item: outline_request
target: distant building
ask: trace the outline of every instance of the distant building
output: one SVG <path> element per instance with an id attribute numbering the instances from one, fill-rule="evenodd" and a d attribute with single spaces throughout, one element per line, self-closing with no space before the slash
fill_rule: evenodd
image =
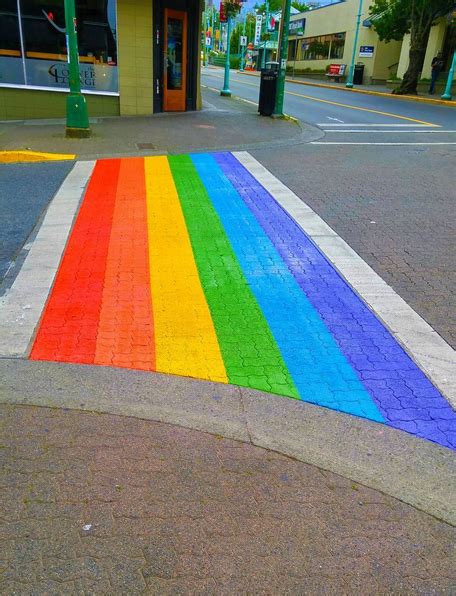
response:
<path id="1" fill-rule="evenodd" d="M 311 75 L 313 71 L 324 71 L 331 64 L 350 64 L 353 50 L 355 27 L 359 4 L 359 0 L 342 0 L 323 5 L 317 0 L 311 2 L 320 4 L 310 11 L 291 16 L 290 23 L 288 65 L 293 67 L 298 71 L 306 71 Z M 364 64 L 364 84 L 381 83 L 395 76 L 402 77 L 407 69 L 410 40 L 408 35 L 401 41 L 392 41 L 388 43 L 380 41 L 369 19 L 369 1 L 364 3 L 355 61 Z M 431 78 L 431 59 L 441 50 L 443 54 L 447 72 L 456 44 L 456 21 L 450 17 L 441 19 L 432 27 L 421 78 Z M 302 35 L 293 34 L 297 21 L 303 21 Z"/>

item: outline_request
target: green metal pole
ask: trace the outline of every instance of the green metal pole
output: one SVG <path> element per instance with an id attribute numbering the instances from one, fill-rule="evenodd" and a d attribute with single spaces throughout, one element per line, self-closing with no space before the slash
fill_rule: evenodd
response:
<path id="1" fill-rule="evenodd" d="M 268 0 L 266 0 L 265 5 L 266 5 L 265 24 L 265 32 L 267 38 L 268 32 L 269 10 L 269 4 Z M 265 68 L 266 64 L 266 49 L 267 41 L 266 39 L 264 40 L 263 49 L 262 64 L 262 68 Z"/>
<path id="2" fill-rule="evenodd" d="M 360 0 L 356 26 L 355 33 L 354 43 L 353 47 L 352 58 L 349 71 L 349 77 L 346 84 L 346 88 L 353 88 L 354 66 L 356 54 L 358 40 L 362 10 L 362 4 L 363 0 Z"/>
<path id="3" fill-rule="evenodd" d="M 244 71 L 244 63 L 245 53 L 247 49 L 247 46 L 241 46 L 241 60 L 240 67 L 239 71 L 242 72 Z M 243 29 L 243 36 L 245 36 L 246 32 L 246 23 L 247 13 L 244 14 Z"/>
<path id="4" fill-rule="evenodd" d="M 449 72 L 445 91 L 441 98 L 445 100 L 451 100 L 452 98 L 452 87 L 453 81 L 456 62 L 456 51 L 455 49 L 451 66 Z"/>
<path id="5" fill-rule="evenodd" d="M 273 116 L 283 116 L 283 108 L 285 88 L 286 68 L 288 53 L 288 35 L 290 16 L 291 4 L 291 0 L 283 0 L 282 9 L 282 14 L 280 26 L 280 34 L 279 65 L 279 73 L 277 87 L 275 107 Z"/>
<path id="6" fill-rule="evenodd" d="M 220 95 L 229 97 L 231 96 L 231 92 L 229 88 L 230 66 L 230 48 L 231 26 L 231 16 L 227 16 L 227 36 L 226 57 L 225 64 L 224 81 L 224 85 Z"/>
<path id="7" fill-rule="evenodd" d="M 209 50 L 207 43 L 207 35 L 209 24 L 209 16 L 206 11 L 205 14 L 205 65 L 207 68 L 208 64 Z"/>
<path id="8" fill-rule="evenodd" d="M 67 46 L 69 65 L 69 82 L 70 92 L 67 97 L 66 106 L 66 136 L 71 137 L 86 137 L 90 136 L 90 130 L 86 100 L 81 91 L 79 68 L 79 60 L 77 34 L 77 28 L 75 8 L 75 0 L 64 0 Z"/>

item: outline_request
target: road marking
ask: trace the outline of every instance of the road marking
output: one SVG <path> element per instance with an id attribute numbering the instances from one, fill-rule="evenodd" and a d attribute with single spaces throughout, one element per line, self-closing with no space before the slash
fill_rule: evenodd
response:
<path id="1" fill-rule="evenodd" d="M 314 97 L 295 92 L 285 90 L 285 94 L 287 94 L 319 102 L 355 110 L 378 114 L 390 117 L 409 121 L 428 126 L 436 127 L 438 125 L 420 120 L 387 112 L 342 103 Z M 246 85 L 257 87 L 259 85 L 244 81 L 240 81 L 235 79 L 231 80 L 235 82 L 241 82 Z"/>
<path id="2" fill-rule="evenodd" d="M 422 127 L 426 128 L 430 126 L 427 124 L 416 124 L 394 123 L 350 123 L 336 124 L 324 122 L 326 123 L 317 123 L 316 126 L 336 127 L 340 127 L 344 126 L 349 127 L 411 127 L 415 128 Z M 431 125 L 434 127 L 440 127 L 440 125 Z"/>
<path id="3" fill-rule="evenodd" d="M 394 146 L 398 146 L 411 145 L 415 146 L 446 145 L 456 145 L 456 142 L 433 142 L 435 143 L 427 142 L 329 142 L 331 141 L 325 142 L 314 141 L 309 144 L 318 145 L 361 145 Z"/>
<path id="4" fill-rule="evenodd" d="M 344 123 L 344 121 L 337 118 L 332 117 L 328 116 L 326 117 L 330 120 L 331 120 L 335 121 L 339 123 Z"/>
<path id="5" fill-rule="evenodd" d="M 418 365 L 446 397 L 450 404 L 456 407 L 456 381 L 454 373 L 456 369 L 456 352 L 429 325 L 329 226 L 303 201 L 246 151 L 232 153 L 298 224 L 357 293 L 369 306 Z"/>
<path id="6" fill-rule="evenodd" d="M 366 133 L 370 134 L 374 133 L 389 134 L 411 134 L 416 133 L 420 134 L 439 133 L 456 133 L 456 130 L 399 130 L 362 130 L 358 129 L 354 130 L 346 129 L 324 129 L 323 128 L 324 132 L 335 133 Z"/>
<path id="7" fill-rule="evenodd" d="M 292 95 L 319 102 L 346 108 L 378 114 L 394 118 L 405 120 L 422 124 L 429 126 L 437 126 L 437 125 L 413 118 L 403 116 L 370 108 L 361 107 L 328 100 L 289 91 L 284 92 Z"/>
<path id="8" fill-rule="evenodd" d="M 38 323 L 56 274 L 78 206 L 86 185 L 92 173 L 95 161 L 77 162 L 65 180 L 50 204 L 38 233 L 19 273 L 11 288 L 0 300 L 0 352 L 3 356 L 24 356 L 27 352 L 30 340 Z"/>
<path id="9" fill-rule="evenodd" d="M 34 162 L 51 161 L 55 161 L 74 160 L 77 156 L 74 154 L 67 154 L 53 153 L 39 152 L 28 150 L 6 150 L 4 151 L 0 151 L 0 163 Z"/>

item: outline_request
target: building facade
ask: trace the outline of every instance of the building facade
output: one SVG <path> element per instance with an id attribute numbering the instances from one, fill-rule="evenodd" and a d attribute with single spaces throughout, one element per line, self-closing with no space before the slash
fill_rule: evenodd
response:
<path id="1" fill-rule="evenodd" d="M 304 21 L 300 31 L 301 35 L 294 34 L 292 25 L 290 28 L 288 65 L 297 71 L 311 74 L 315 71 L 325 71 L 330 64 L 351 64 L 356 24 L 360 0 L 342 0 L 319 8 L 292 16 L 290 23 Z M 388 43 L 380 41 L 372 26 L 369 16 L 370 1 L 365 0 L 363 4 L 360 29 L 355 56 L 355 63 L 362 63 L 364 67 L 364 84 L 383 83 L 390 79 L 403 76 L 408 66 L 409 36 L 405 36 L 402 41 L 392 41 Z M 444 55 L 446 70 L 448 72 L 455 47 L 456 27 L 453 16 L 441 18 L 432 28 L 421 78 L 431 78 L 431 59 L 441 50 Z"/>
<path id="2" fill-rule="evenodd" d="M 201 101 L 199 91 L 201 0 L 75 0 L 82 90 L 87 100 L 90 116 L 147 115 L 163 111 L 182 111 L 199 109 Z M 68 86 L 68 71 L 63 0 L 0 0 L 0 119 L 46 118 L 64 116 Z"/>

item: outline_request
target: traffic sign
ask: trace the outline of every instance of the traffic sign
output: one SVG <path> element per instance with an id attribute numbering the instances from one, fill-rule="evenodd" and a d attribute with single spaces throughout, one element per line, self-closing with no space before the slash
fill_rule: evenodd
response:
<path id="1" fill-rule="evenodd" d="M 240 45 L 244 47 L 247 46 L 247 36 L 240 36 Z"/>

